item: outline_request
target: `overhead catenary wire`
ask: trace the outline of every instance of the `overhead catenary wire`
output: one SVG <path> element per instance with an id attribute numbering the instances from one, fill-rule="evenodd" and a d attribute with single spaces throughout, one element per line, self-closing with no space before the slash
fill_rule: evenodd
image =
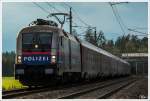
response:
<path id="1" fill-rule="evenodd" d="M 46 2 L 46 3 L 51 10 L 51 8 L 58 13 L 62 13 L 62 11 L 61 11 L 54 6 L 48 2 Z M 53 13 L 54 13 L 54 12 L 53 11 Z"/>
<path id="2" fill-rule="evenodd" d="M 109 3 L 112 9 L 114 15 L 115 15 L 117 22 L 118 22 L 123 33 L 125 36 L 125 31 L 121 23 L 115 10 L 112 4 L 110 3 Z"/>
<path id="3" fill-rule="evenodd" d="M 121 17 L 117 8 L 115 4 L 114 6 L 114 10 L 115 8 L 116 14 L 117 14 L 120 21 L 124 28 L 126 28 L 128 31 L 128 28 L 125 24 Z"/>
<path id="4" fill-rule="evenodd" d="M 114 14 L 116 18 L 116 19 L 120 26 L 123 33 L 125 34 L 125 32 L 124 28 L 127 28 L 128 31 L 136 32 L 139 33 L 148 35 L 146 33 L 135 30 L 137 29 L 147 29 L 145 28 L 141 28 L 137 27 L 133 29 L 128 28 L 124 23 L 120 15 L 119 14 L 117 7 L 116 7 L 114 3 L 113 5 L 115 6 L 112 6 L 111 3 L 109 3 L 111 6 Z M 85 28 L 91 27 L 92 26 L 88 24 L 83 20 L 82 20 L 74 8 L 68 4 L 64 3 L 62 4 L 64 5 L 61 4 L 63 8 L 68 9 L 64 6 L 66 6 L 70 8 L 71 7 L 73 11 L 73 15 L 75 12 L 75 15 L 79 21 L 85 25 Z M 34 4 L 44 12 L 50 14 L 51 12 L 41 6 L 37 3 L 33 2 Z M 54 9 L 55 11 L 60 12 L 62 12 L 58 9 L 53 5 L 47 2 L 46 2 L 49 7 Z M 79 26 L 74 22 L 72 23 L 76 26 Z M 80 26 L 79 28 L 81 28 Z M 83 26 L 82 28 L 84 28 Z"/>
<path id="5" fill-rule="evenodd" d="M 125 33 L 124 27 L 128 32 L 130 31 L 138 33 L 147 35 L 147 33 L 136 30 L 138 29 L 147 29 L 145 28 L 141 28 L 137 27 L 133 29 L 132 28 L 128 28 L 123 21 L 120 15 L 119 16 L 119 12 L 116 6 L 117 3 L 109 3 L 111 6 L 114 14 L 117 20 L 120 25 L 121 29 L 124 30 Z M 119 4 L 120 4 L 120 3 L 119 2 Z"/>
<path id="6" fill-rule="evenodd" d="M 54 6 L 48 2 L 46 2 L 46 3 L 49 7 L 54 9 L 55 10 L 60 13 L 62 13 L 62 11 L 61 11 Z"/>
<path id="7" fill-rule="evenodd" d="M 92 26 L 88 24 L 83 20 L 81 19 L 77 12 L 73 9 L 74 13 L 76 13 L 76 16 L 80 21 L 81 22 L 85 25 L 88 26 Z"/>
<path id="8" fill-rule="evenodd" d="M 137 27 L 133 29 L 127 27 L 124 23 L 120 15 L 119 14 L 117 7 L 114 5 L 114 10 L 115 8 L 116 13 L 118 16 L 120 21 L 124 28 L 125 28 L 129 31 L 135 32 L 138 33 L 147 35 L 147 33 L 136 30 L 138 29 L 147 29 L 143 27 L 144 28 Z M 138 35 L 141 36 L 143 35 Z"/>
<path id="9" fill-rule="evenodd" d="M 74 8 L 69 5 L 65 3 L 62 3 L 65 5 L 70 8 L 73 8 L 71 9 L 75 12 L 73 13 L 76 13 L 75 17 L 76 16 L 79 21 L 80 19 L 80 23 L 81 21 L 84 25 L 88 26 L 92 26 L 88 24 L 84 21 L 83 21 L 75 10 Z M 33 3 L 43 11 L 49 14 L 50 12 L 45 9 L 38 4 L 34 2 Z M 52 8 L 58 12 L 60 13 L 62 12 L 48 2 L 46 2 L 48 6 Z M 63 7 L 65 8 L 64 5 Z"/>
<path id="10" fill-rule="evenodd" d="M 66 6 L 70 8 L 72 8 L 66 5 L 64 4 L 66 3 L 60 3 L 60 6 L 64 8 L 65 12 L 67 9 L 68 12 L 68 9 L 66 7 Z"/>
<path id="11" fill-rule="evenodd" d="M 127 30 L 134 32 L 140 33 L 142 34 L 149 35 L 147 33 L 141 32 L 134 29 L 130 29 L 130 28 Z"/>
<path id="12" fill-rule="evenodd" d="M 74 8 L 68 4 L 64 3 L 63 2 L 64 5 L 70 8 L 72 8 L 74 14 L 75 13 L 74 17 L 75 16 L 76 16 L 78 20 L 86 26 L 92 26 L 88 24 L 83 20 L 81 18 Z"/>
<path id="13" fill-rule="evenodd" d="M 86 29 L 88 28 L 91 27 L 92 29 L 93 27 L 91 27 L 91 25 L 87 24 L 85 21 L 80 18 L 79 14 L 76 11 L 73 7 L 66 3 L 61 4 L 62 7 L 64 8 L 65 10 L 69 10 L 67 8 L 72 8 L 74 19 L 76 19 L 79 20 L 83 24 L 85 25 L 81 27 L 81 25 L 80 26 L 73 21 L 73 23 L 74 25 L 72 27 L 74 27 L 74 28 L 80 28 L 80 29 L 83 29 L 84 28 L 84 29 L 86 28 Z M 85 34 L 85 30 L 84 30 L 84 34 Z M 66 8 L 66 7 L 68 7 Z M 76 27 L 75 27 L 76 26 Z M 95 27 L 94 27 L 95 28 Z"/>
<path id="14" fill-rule="evenodd" d="M 137 29 L 140 30 L 147 30 L 149 28 L 145 27 L 140 27 L 134 26 L 134 28 L 132 29 L 137 30 Z"/>
<path id="15" fill-rule="evenodd" d="M 35 2 L 32 3 L 37 6 L 39 8 L 46 13 L 50 14 L 51 13 L 44 8 Z"/>
<path id="16" fill-rule="evenodd" d="M 50 12 L 38 4 L 34 2 L 32 3 L 34 4 L 38 7 L 43 11 L 46 13 L 50 14 L 52 12 Z M 62 11 L 61 11 L 48 2 L 45 3 L 49 6 L 49 7 L 54 9 L 56 11 L 60 13 L 62 13 Z M 63 3 L 69 7 L 72 7 L 68 5 L 69 4 Z M 87 24 L 83 21 L 80 19 L 84 24 L 89 25 Z M 64 8 L 65 8 L 65 7 L 64 6 Z"/>

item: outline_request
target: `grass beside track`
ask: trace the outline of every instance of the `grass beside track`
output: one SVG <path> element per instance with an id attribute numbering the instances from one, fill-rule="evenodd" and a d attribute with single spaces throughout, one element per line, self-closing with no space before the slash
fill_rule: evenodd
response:
<path id="1" fill-rule="evenodd" d="M 27 86 L 23 86 L 17 79 L 16 81 L 14 77 L 2 77 L 2 89 L 5 90 L 9 90 L 16 89 L 25 88 Z"/>

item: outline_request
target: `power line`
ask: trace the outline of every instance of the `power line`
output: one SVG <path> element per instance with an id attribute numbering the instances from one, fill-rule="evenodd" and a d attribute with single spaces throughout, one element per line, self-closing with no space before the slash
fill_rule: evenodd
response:
<path id="1" fill-rule="evenodd" d="M 44 12 L 49 14 L 50 12 L 45 9 L 38 4 L 34 2 L 32 3 L 34 4 L 38 7 L 43 11 L 44 11 Z"/>
<path id="2" fill-rule="evenodd" d="M 147 30 L 149 28 L 145 27 L 140 27 L 134 26 L 135 28 L 133 29 L 138 30 L 136 29 L 143 30 Z"/>
<path id="3" fill-rule="evenodd" d="M 134 32 L 140 33 L 142 34 L 149 35 L 147 33 L 141 32 L 134 29 L 130 29 L 130 28 L 127 30 Z"/>
<path id="4" fill-rule="evenodd" d="M 125 24 L 122 19 L 116 6 L 118 4 L 129 3 L 127 2 L 120 2 L 116 3 L 109 3 L 114 9 L 116 13 L 116 14 L 118 17 L 120 21 L 120 22 L 124 27 L 125 28 L 128 30 L 128 28 Z"/>
<path id="5" fill-rule="evenodd" d="M 85 25 L 88 26 L 92 26 L 90 25 L 85 22 L 83 22 L 85 21 L 81 19 L 77 12 L 73 9 L 74 13 L 76 13 L 76 16 L 80 21 L 81 22 Z"/>
<path id="6" fill-rule="evenodd" d="M 60 13 L 63 13 L 58 9 L 56 8 L 51 4 L 47 2 L 46 3 L 49 7 L 54 9 L 55 10 Z"/>
<path id="7" fill-rule="evenodd" d="M 121 29 L 125 30 L 123 28 L 126 28 L 128 31 L 136 32 L 137 33 L 148 35 L 147 33 L 142 32 L 135 29 L 146 29 L 146 28 L 139 28 L 139 27 L 137 27 L 133 29 L 127 27 L 124 23 L 120 15 L 119 14 L 117 7 L 115 6 L 116 4 L 120 4 L 120 3 L 109 3 L 111 6 L 113 10 L 113 11 L 116 16 L 117 19 L 118 19 L 118 22 L 121 22 L 119 23 L 121 27 Z M 141 37 L 142 35 L 140 35 Z M 113 6 L 113 5 L 115 5 Z M 144 36 L 144 35 L 143 36 Z"/>
<path id="8" fill-rule="evenodd" d="M 68 7 L 67 5 L 65 5 L 65 3 L 59 3 L 59 5 L 64 8 L 63 11 L 68 12 L 69 10 L 67 8 L 71 8 L 70 6 Z M 66 7 L 67 6 L 67 8 Z"/>
<path id="9" fill-rule="evenodd" d="M 116 14 L 117 14 L 120 21 L 124 27 L 124 28 L 128 29 L 128 28 L 124 23 L 120 15 L 119 16 L 119 12 L 116 6 L 114 4 L 114 8 L 116 12 Z"/>
<path id="10" fill-rule="evenodd" d="M 64 3 L 63 3 L 64 5 L 70 8 L 72 7 L 68 4 Z"/>
<path id="11" fill-rule="evenodd" d="M 94 28 L 96 27 L 90 27 L 92 26 L 86 23 L 86 22 L 81 19 L 79 15 L 73 7 L 68 4 L 64 3 L 63 2 L 63 6 L 62 4 L 63 8 L 67 9 L 65 8 L 67 7 L 63 7 L 66 6 L 70 8 L 72 8 L 73 12 L 74 11 L 73 15 L 82 23 L 86 26 L 78 26 L 75 22 L 75 26 L 76 26 L 80 28 L 90 28 L 88 27 Z M 75 14 L 74 15 L 74 13 L 75 13 Z M 74 22 L 73 21 L 73 23 L 74 23 Z M 74 27 L 74 26 L 73 25 L 73 27 Z M 95 29 L 95 30 L 96 30 L 97 29 Z"/>
<path id="12" fill-rule="evenodd" d="M 71 7 L 69 6 L 65 3 L 61 4 L 63 3 L 60 3 L 60 7 L 61 5 L 64 9 L 69 10 L 65 7 L 67 6 L 69 8 Z"/>
<path id="13" fill-rule="evenodd" d="M 114 8 L 112 4 L 110 3 L 109 3 L 112 9 L 114 16 L 115 14 L 116 19 L 119 24 L 121 29 L 125 36 L 125 32 L 123 27 L 120 21 Z"/>
<path id="14" fill-rule="evenodd" d="M 48 13 L 52 13 L 50 12 L 38 4 L 34 2 L 32 3 L 34 4 L 38 7 L 43 11 L 46 13 L 50 14 Z M 56 8 L 52 5 L 50 3 L 46 2 L 49 7 L 52 8 L 58 12 L 62 12 L 60 10 Z M 91 26 L 89 25 L 82 20 L 79 16 L 77 16 L 80 21 L 87 26 Z M 67 7 L 72 7 L 68 5 L 69 4 L 64 3 Z M 74 9 L 72 10 L 78 15 Z"/>
<path id="15" fill-rule="evenodd" d="M 72 21 L 72 23 L 75 24 L 71 27 L 78 26 L 78 24 Z"/>
<path id="16" fill-rule="evenodd" d="M 86 23 L 86 22 L 81 19 L 79 15 L 73 7 L 68 4 L 64 3 L 63 2 L 64 5 L 70 8 L 70 6 L 76 15 L 73 16 L 76 16 L 78 20 L 82 23 L 87 26 L 92 26 Z"/>

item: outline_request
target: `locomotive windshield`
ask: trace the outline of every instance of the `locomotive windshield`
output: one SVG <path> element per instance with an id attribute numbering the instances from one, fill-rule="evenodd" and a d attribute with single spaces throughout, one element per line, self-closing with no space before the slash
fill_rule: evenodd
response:
<path id="1" fill-rule="evenodd" d="M 48 34 L 44 33 L 46 34 L 39 34 L 39 43 L 42 44 L 51 44 L 51 36 L 52 35 Z"/>
<path id="2" fill-rule="evenodd" d="M 31 44 L 33 40 L 33 34 L 24 34 L 23 37 L 23 43 L 26 44 Z"/>
<path id="3" fill-rule="evenodd" d="M 43 49 L 41 50 L 50 49 L 51 48 L 52 38 L 52 33 L 47 33 L 43 32 L 45 33 L 39 32 L 37 33 L 23 33 L 22 42 L 22 46 L 24 50 L 31 50 L 29 49 L 34 50 L 38 50 Z M 38 45 L 39 47 L 36 49 L 35 49 L 34 45 Z"/>

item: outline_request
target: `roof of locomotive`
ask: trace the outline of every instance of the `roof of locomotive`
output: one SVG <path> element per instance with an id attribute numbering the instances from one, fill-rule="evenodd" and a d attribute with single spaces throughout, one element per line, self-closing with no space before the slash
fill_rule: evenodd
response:
<path id="1" fill-rule="evenodd" d="M 53 32 L 61 30 L 63 30 L 59 28 L 54 26 L 44 25 L 37 25 L 35 26 L 31 26 L 23 28 L 19 33 L 19 34 L 31 32 L 52 32 L 53 30 Z"/>
<path id="2" fill-rule="evenodd" d="M 129 64 L 129 63 L 122 59 L 104 50 L 95 46 L 92 44 L 86 41 L 84 41 L 80 39 L 79 39 L 81 43 L 83 46 L 95 51 L 99 53 L 103 54 L 116 60 L 120 61 L 124 63 Z"/>

